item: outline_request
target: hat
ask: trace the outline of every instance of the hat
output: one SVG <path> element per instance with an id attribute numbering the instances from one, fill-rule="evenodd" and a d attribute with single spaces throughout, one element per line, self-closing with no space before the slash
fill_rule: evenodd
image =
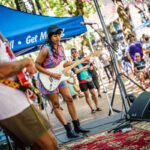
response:
<path id="1" fill-rule="evenodd" d="M 55 33 L 57 31 L 62 31 L 64 30 L 56 25 L 52 25 L 50 26 L 49 26 L 47 30 L 47 34 L 51 33 Z"/>

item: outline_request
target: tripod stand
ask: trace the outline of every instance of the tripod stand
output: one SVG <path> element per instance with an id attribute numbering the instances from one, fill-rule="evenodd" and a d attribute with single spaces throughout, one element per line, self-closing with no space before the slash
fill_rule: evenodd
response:
<path id="1" fill-rule="evenodd" d="M 127 75 L 125 75 L 124 73 L 120 73 L 119 75 L 121 76 L 123 76 L 140 88 L 139 88 L 144 91 L 147 91 L 143 87 L 138 84 L 136 82 L 127 76 Z M 114 97 L 115 97 L 116 88 L 117 88 L 118 80 L 117 79 L 115 80 L 114 88 L 113 88 L 113 94 L 112 93 L 111 106 L 113 108 L 113 103 L 114 103 Z M 113 109 L 113 111 L 115 111 L 115 112 L 121 112 L 119 110 Z M 111 111 L 110 110 L 108 115 L 111 115 Z M 128 97 L 128 94 L 127 97 Z M 117 78 L 117 77 L 116 78 Z"/>

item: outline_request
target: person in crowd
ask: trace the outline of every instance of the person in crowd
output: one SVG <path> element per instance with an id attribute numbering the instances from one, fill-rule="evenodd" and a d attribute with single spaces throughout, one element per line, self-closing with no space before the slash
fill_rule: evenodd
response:
<path id="1" fill-rule="evenodd" d="M 135 60 L 135 53 L 140 53 L 141 58 L 143 59 L 143 51 L 142 47 L 141 42 L 137 41 L 135 36 L 133 34 L 129 34 L 128 37 L 129 43 L 126 49 L 127 56 L 131 63 L 133 64 Z"/>
<path id="2" fill-rule="evenodd" d="M 123 64 L 123 69 L 125 74 L 128 75 L 129 75 L 130 72 L 134 73 L 133 72 L 132 65 L 126 54 L 125 53 L 122 60 Z"/>
<path id="3" fill-rule="evenodd" d="M 20 84 L 17 80 L 17 74 L 24 69 L 25 69 L 28 74 L 32 76 L 36 71 L 34 64 L 32 60 L 28 58 L 23 59 L 19 61 L 11 60 L 12 59 L 12 54 L 13 54 L 8 44 L 3 41 L 5 41 L 2 35 L 0 33 L 0 126 L 3 128 L 5 132 L 9 134 L 12 139 L 18 143 L 22 148 L 26 146 L 31 147 L 31 150 L 57 150 L 58 148 L 56 140 L 54 136 L 50 130 L 51 126 L 47 119 L 42 115 L 40 111 L 35 108 L 30 100 L 27 99 L 27 97 L 23 91 L 22 92 L 20 88 Z M 40 119 L 40 122 L 37 117 L 37 115 Z M 16 58 L 14 57 L 13 57 L 14 60 Z"/>
<path id="4" fill-rule="evenodd" d="M 69 91 L 73 99 L 76 99 L 77 97 L 77 93 L 74 87 L 75 82 L 75 78 L 76 77 L 72 76 L 73 77 L 67 80 Z"/>
<path id="5" fill-rule="evenodd" d="M 113 76 L 112 65 L 111 67 L 110 60 L 110 56 L 107 50 L 105 49 L 102 50 L 102 56 L 101 54 L 100 60 L 102 61 L 105 72 L 108 78 L 109 82 L 111 82 L 111 79 L 112 81 L 114 77 Z"/>
<path id="6" fill-rule="evenodd" d="M 124 48 L 122 43 L 120 42 L 118 42 L 117 47 L 117 52 L 114 53 L 116 53 L 116 57 L 117 59 L 118 65 L 120 72 L 124 72 L 124 70 L 122 62 L 123 54 Z"/>
<path id="7" fill-rule="evenodd" d="M 143 58 L 142 60 L 140 53 L 135 53 L 134 69 L 135 75 L 137 75 L 137 76 L 140 80 L 144 87 L 145 88 L 147 88 L 149 85 L 146 84 L 145 79 L 147 76 L 150 80 L 150 77 L 148 69 L 146 68 L 146 64 L 144 60 Z"/>
<path id="8" fill-rule="evenodd" d="M 89 64 L 91 65 L 90 66 L 88 70 L 92 78 L 92 80 L 94 84 L 96 89 L 97 89 L 98 97 L 101 97 L 100 91 L 100 87 L 98 75 L 96 66 L 95 66 L 94 62 Z"/>
<path id="9" fill-rule="evenodd" d="M 77 138 L 79 135 L 76 133 L 86 133 L 90 131 L 88 130 L 86 130 L 81 127 L 80 124 L 77 113 L 76 108 L 68 88 L 67 86 L 67 82 L 66 81 L 62 81 L 56 89 L 52 91 L 49 91 L 45 89 L 41 81 L 38 76 L 39 84 L 39 89 L 41 93 L 47 97 L 52 104 L 54 112 L 59 121 L 60 121 L 66 130 L 67 137 L 70 138 Z M 59 26 L 55 25 L 52 25 L 48 28 L 47 33 L 48 37 L 45 43 L 41 48 L 40 52 L 36 60 L 36 67 L 38 70 L 39 71 L 49 76 L 58 80 L 61 78 L 61 74 L 56 73 L 46 70 L 49 68 L 54 68 L 60 64 L 65 58 L 64 49 L 61 43 L 60 44 L 61 35 L 63 31 Z M 71 125 L 66 119 L 64 115 L 60 106 L 58 94 L 60 93 L 61 94 L 64 100 L 65 100 L 68 107 L 69 112 L 71 116 L 74 127 L 74 131 L 72 130 Z M 66 61 L 65 66 L 71 65 L 72 63 L 73 62 Z"/>
<path id="10" fill-rule="evenodd" d="M 36 93 L 37 97 L 37 102 L 40 110 L 44 110 L 44 105 L 42 96 L 38 89 L 38 82 L 35 76 L 32 76 L 32 80 L 30 81 L 32 81 L 32 85 Z M 29 55 L 29 57 L 30 57 L 30 56 Z M 31 57 L 31 59 L 32 59 L 32 58 Z"/>
<path id="11" fill-rule="evenodd" d="M 129 75 L 130 71 L 131 72 L 134 74 L 133 72 L 132 65 L 128 57 L 128 53 L 124 50 L 122 59 L 123 69 L 125 74 L 128 75 Z"/>
<path id="12" fill-rule="evenodd" d="M 89 65 L 81 63 L 81 64 L 78 65 L 72 69 L 75 74 L 77 74 L 77 77 L 79 82 L 79 86 L 82 92 L 84 93 L 86 101 L 89 106 L 91 110 L 91 113 L 95 113 L 95 109 L 93 107 L 90 99 L 90 95 L 92 95 L 92 98 L 94 102 L 96 109 L 96 111 L 101 111 L 101 110 L 98 105 L 98 98 L 95 91 L 94 86 L 94 84 L 91 77 L 90 76 L 89 72 L 88 71 Z M 73 61 L 77 61 L 81 59 L 78 54 L 77 50 L 74 48 L 71 49 L 71 54 L 73 58 Z"/>
<path id="13" fill-rule="evenodd" d="M 143 49 L 146 56 L 145 55 L 145 59 L 148 65 L 149 68 L 150 66 L 150 37 L 147 35 L 146 35 L 142 38 L 144 38 L 143 41 Z"/>

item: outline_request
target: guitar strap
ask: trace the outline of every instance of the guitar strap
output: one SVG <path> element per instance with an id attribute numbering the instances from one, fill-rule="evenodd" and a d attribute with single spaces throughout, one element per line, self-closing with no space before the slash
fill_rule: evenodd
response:
<path id="1" fill-rule="evenodd" d="M 13 88 L 20 89 L 20 84 L 17 82 L 15 82 L 11 80 L 0 80 L 0 84 L 1 83 L 5 85 Z"/>

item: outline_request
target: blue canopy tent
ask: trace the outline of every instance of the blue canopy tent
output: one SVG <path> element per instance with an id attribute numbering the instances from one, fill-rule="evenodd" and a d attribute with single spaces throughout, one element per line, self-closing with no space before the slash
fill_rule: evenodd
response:
<path id="1" fill-rule="evenodd" d="M 46 32 L 48 27 L 53 24 L 56 24 L 65 30 L 63 34 L 62 39 L 66 39 L 77 36 L 87 31 L 86 26 L 80 24 L 84 21 L 82 16 L 68 17 L 53 17 L 37 15 L 27 13 L 11 9 L 4 6 L 0 5 L 0 21 L 1 19 L 0 26 L 0 31 L 9 41 L 12 49 L 14 53 L 22 54 L 33 51 L 37 50 L 38 46 L 44 42 L 47 36 Z"/>

